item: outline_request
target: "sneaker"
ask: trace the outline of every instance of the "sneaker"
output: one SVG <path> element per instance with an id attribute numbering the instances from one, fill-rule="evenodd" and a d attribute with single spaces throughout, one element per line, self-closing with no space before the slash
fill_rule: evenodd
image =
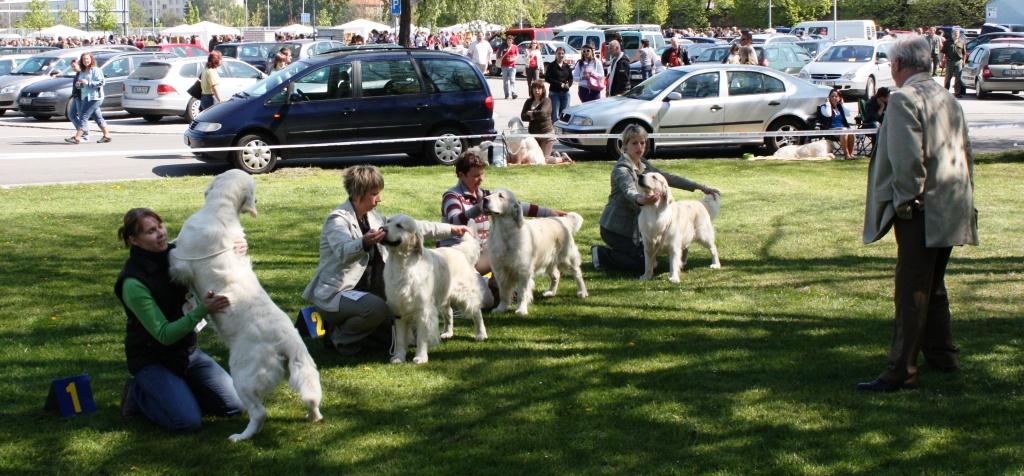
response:
<path id="1" fill-rule="evenodd" d="M 519 96 L 515 93 L 512 93 L 512 99 L 517 99 L 518 97 Z"/>
<path id="2" fill-rule="evenodd" d="M 599 263 L 599 245 L 596 244 L 591 246 L 590 252 L 592 260 L 592 264 L 595 269 L 600 270 L 602 269 Z"/>
<path id="3" fill-rule="evenodd" d="M 134 378 L 130 377 L 126 381 L 123 387 L 120 406 L 120 414 L 121 418 L 126 420 L 131 418 L 138 414 L 131 391 L 134 383 Z"/>

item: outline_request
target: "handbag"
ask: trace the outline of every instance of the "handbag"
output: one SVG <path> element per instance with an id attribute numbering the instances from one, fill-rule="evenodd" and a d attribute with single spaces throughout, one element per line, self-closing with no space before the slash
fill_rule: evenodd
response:
<path id="1" fill-rule="evenodd" d="M 538 65 L 537 58 L 536 56 L 531 56 L 529 64 L 529 68 L 537 69 Z"/>
<path id="2" fill-rule="evenodd" d="M 201 81 L 197 80 L 187 91 L 190 96 L 196 99 L 201 99 L 202 95 L 202 90 Z"/>

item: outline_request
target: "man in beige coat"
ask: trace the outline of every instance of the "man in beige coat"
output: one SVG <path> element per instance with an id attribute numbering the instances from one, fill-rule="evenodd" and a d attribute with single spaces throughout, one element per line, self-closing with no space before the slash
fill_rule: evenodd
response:
<path id="1" fill-rule="evenodd" d="M 870 162 L 863 239 L 866 245 L 881 239 L 891 227 L 895 229 L 897 245 L 897 263 L 895 273 L 895 328 L 889 356 L 889 366 L 876 380 L 858 384 L 858 389 L 868 391 L 892 391 L 916 386 L 918 353 L 923 353 L 930 367 L 946 372 L 959 370 L 958 350 L 952 341 L 949 306 L 944 281 L 946 266 L 953 246 L 978 243 L 976 213 L 973 202 L 973 163 L 965 118 L 959 103 L 930 77 L 931 65 L 930 46 L 924 37 L 913 36 L 897 40 L 890 51 L 892 75 L 899 89 L 891 95 L 885 120 L 880 128 L 876 153 Z"/>

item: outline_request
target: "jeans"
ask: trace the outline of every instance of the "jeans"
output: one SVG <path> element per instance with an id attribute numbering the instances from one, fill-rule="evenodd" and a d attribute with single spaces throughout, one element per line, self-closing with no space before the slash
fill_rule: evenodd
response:
<path id="1" fill-rule="evenodd" d="M 962 95 L 965 94 L 966 89 L 960 77 L 963 64 L 961 61 L 947 61 L 946 65 L 944 86 L 947 91 L 952 83 L 954 90 L 954 94 Z"/>
<path id="2" fill-rule="evenodd" d="M 211 94 L 204 94 L 201 96 L 199 110 L 202 111 L 210 107 L 215 104 L 215 97 Z"/>
<path id="3" fill-rule="evenodd" d="M 135 410 L 140 412 L 150 420 L 167 430 L 177 432 L 197 431 L 200 427 L 202 414 L 210 414 L 223 416 L 240 414 L 244 408 L 235 390 L 231 376 L 210 357 L 197 348 L 191 353 L 185 376 L 179 376 L 160 364 L 148 365 L 139 370 L 129 384 L 129 400 L 134 402 Z"/>
<path id="4" fill-rule="evenodd" d="M 557 122 L 565 109 L 569 108 L 570 99 L 570 95 L 568 91 L 549 91 L 549 97 L 551 102 L 552 114 L 552 123 Z"/>
<path id="5" fill-rule="evenodd" d="M 592 90 L 581 86 L 578 88 L 578 92 L 581 102 L 587 102 L 595 100 L 600 99 L 601 94 L 601 90 Z"/>
<path id="6" fill-rule="evenodd" d="M 392 314 L 386 302 L 381 298 L 373 294 L 366 294 L 357 300 L 353 300 L 345 296 L 340 296 L 337 310 L 317 308 L 329 330 L 325 344 L 344 356 L 351 356 L 379 351 L 389 352 L 392 340 L 391 329 L 393 322 Z"/>
<path id="7" fill-rule="evenodd" d="M 632 238 L 612 232 L 600 226 L 600 235 L 602 239 L 608 246 L 598 246 L 598 260 L 602 269 L 620 271 L 638 275 L 642 274 L 645 270 L 645 262 L 643 246 L 634 242 Z"/>
<path id="8" fill-rule="evenodd" d="M 504 67 L 503 65 L 502 70 L 503 86 L 505 98 L 513 97 L 517 96 L 515 89 L 516 69 L 515 67 Z"/>
<path id="9" fill-rule="evenodd" d="M 78 105 L 76 129 L 83 131 L 83 136 L 88 136 L 89 126 L 88 122 L 90 117 L 95 120 L 98 126 L 102 129 L 106 129 L 107 125 L 102 115 L 100 108 L 103 99 L 95 100 L 78 99 Z"/>
<path id="10" fill-rule="evenodd" d="M 641 72 L 642 80 L 645 80 L 651 77 L 652 73 L 652 72 L 651 68 L 647 67 L 643 67 L 642 69 L 641 67 Z"/>
<path id="11" fill-rule="evenodd" d="M 68 112 L 69 116 L 68 119 L 75 128 L 76 130 L 82 128 L 79 121 L 79 111 L 81 108 L 81 98 L 70 98 L 71 104 Z M 98 123 L 103 120 L 101 116 L 98 117 L 95 112 L 91 118 Z M 82 140 L 88 140 L 89 134 L 88 130 L 83 130 Z"/>

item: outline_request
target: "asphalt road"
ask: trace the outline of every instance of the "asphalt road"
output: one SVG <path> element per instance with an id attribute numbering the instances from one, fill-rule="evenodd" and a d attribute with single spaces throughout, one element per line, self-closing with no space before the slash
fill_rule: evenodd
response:
<path id="1" fill-rule="evenodd" d="M 181 135 L 188 126 L 183 119 L 165 118 L 161 123 L 151 124 L 126 114 L 108 114 L 107 118 L 114 141 L 105 145 L 92 142 L 76 145 L 67 144 L 62 140 L 74 133 L 69 122 L 62 120 L 41 121 L 9 113 L 0 117 L 0 186 L 137 179 L 151 179 L 174 176 L 215 174 L 227 169 L 225 164 L 207 164 L 196 160 L 187 151 Z M 1024 116 L 1024 95 L 997 94 L 983 102 L 969 95 L 961 103 L 972 126 L 1020 121 Z M 1024 128 L 979 129 L 971 133 L 975 150 L 982 153 L 1024 148 Z M 291 160 L 282 162 L 281 167 L 309 167 L 341 168 L 354 163 L 398 164 L 414 162 L 405 155 L 387 155 L 344 158 Z M 509 119 L 519 114 L 526 96 L 526 82 L 521 79 L 517 83 L 519 100 L 496 99 L 494 116 L 497 130 L 504 129 Z M 723 147 L 658 152 L 658 158 L 711 157 L 739 157 L 737 148 Z M 558 146 L 578 160 L 608 160 L 602 155 L 582 152 Z M 488 78 L 492 92 L 497 98 L 503 97 L 501 80 Z M 35 155 L 30 158 L 10 157 L 22 153 Z M 151 156 L 147 151 L 165 151 Z M 94 137 L 99 138 L 98 130 L 94 130 Z M 579 101 L 573 92 L 573 101 Z M 96 155 L 78 156 L 83 153 Z"/>

